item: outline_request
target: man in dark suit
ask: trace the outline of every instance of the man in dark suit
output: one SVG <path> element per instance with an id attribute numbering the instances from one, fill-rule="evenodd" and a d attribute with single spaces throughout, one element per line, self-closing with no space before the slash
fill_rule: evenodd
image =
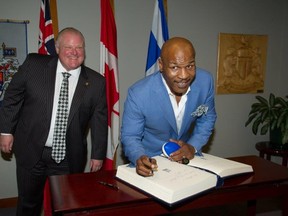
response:
<path id="1" fill-rule="evenodd" d="M 85 39 L 81 32 L 73 28 L 66 28 L 60 32 L 55 44 L 58 57 L 35 54 L 29 54 L 13 78 L 6 92 L 0 112 L 0 145 L 2 153 L 15 153 L 17 169 L 18 198 L 17 215 L 40 215 L 43 199 L 43 190 L 47 176 L 62 174 L 83 172 L 86 164 L 87 148 L 87 134 L 89 127 L 91 131 L 91 155 L 90 168 L 92 172 L 98 171 L 101 167 L 106 154 L 107 144 L 107 110 L 105 82 L 105 78 L 98 73 L 83 65 L 85 57 Z M 63 160 L 57 162 L 51 157 L 55 127 L 55 122 L 60 90 L 63 77 L 62 72 L 69 72 L 69 111 L 65 137 L 66 139 L 65 156 Z"/>

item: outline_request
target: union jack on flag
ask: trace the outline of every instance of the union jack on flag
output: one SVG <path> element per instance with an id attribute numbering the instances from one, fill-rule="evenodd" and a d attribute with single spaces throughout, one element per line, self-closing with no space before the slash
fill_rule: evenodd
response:
<path id="1" fill-rule="evenodd" d="M 38 53 L 42 54 L 55 55 L 56 55 L 55 45 L 54 38 L 52 22 L 50 11 L 50 9 L 49 0 L 41 0 L 40 14 L 39 29 L 39 36 L 38 49 Z"/>

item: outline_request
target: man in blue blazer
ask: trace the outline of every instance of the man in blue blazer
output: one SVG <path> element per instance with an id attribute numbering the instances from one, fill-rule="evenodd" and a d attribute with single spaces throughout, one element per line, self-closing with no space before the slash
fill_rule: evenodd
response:
<path id="1" fill-rule="evenodd" d="M 59 33 L 56 42 L 56 49 L 58 56 L 53 56 L 34 54 L 29 54 L 13 78 L 6 92 L 0 112 L 0 141 L 1 151 L 15 154 L 17 169 L 18 196 L 17 215 L 36 216 L 41 214 L 44 184 L 48 176 L 62 174 L 84 172 L 87 156 L 87 134 L 89 127 L 91 132 L 91 156 L 90 165 L 91 171 L 98 171 L 101 167 L 106 154 L 107 144 L 107 111 L 105 78 L 98 73 L 83 65 L 85 57 L 85 41 L 82 33 L 73 28 L 66 28 Z M 66 150 L 65 158 L 59 163 L 52 158 L 53 139 L 59 94 L 64 71 L 69 73 L 69 113 L 65 136 Z"/>
<path id="2" fill-rule="evenodd" d="M 158 63 L 160 68 L 159 72 L 153 74 L 137 82 L 129 88 L 127 98 L 125 102 L 121 130 L 121 140 L 125 154 L 128 158 L 136 167 L 137 173 L 144 176 L 148 176 L 153 175 L 153 169 L 157 167 L 157 163 L 154 159 L 149 161 L 150 157 L 162 154 L 162 146 L 165 142 L 172 141 L 177 143 L 181 148 L 170 155 L 170 159 L 176 161 L 181 162 L 183 158 L 192 159 L 195 153 L 201 154 L 201 149 L 207 142 L 214 128 L 216 117 L 214 98 L 214 83 L 212 75 L 206 71 L 196 67 L 195 56 L 195 51 L 191 42 L 185 38 L 175 37 L 165 42 L 162 48 L 160 57 Z"/>

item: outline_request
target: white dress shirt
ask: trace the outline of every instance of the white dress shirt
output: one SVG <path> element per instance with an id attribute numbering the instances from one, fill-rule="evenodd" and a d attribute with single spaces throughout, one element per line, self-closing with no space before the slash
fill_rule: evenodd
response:
<path id="1" fill-rule="evenodd" d="M 185 111 L 186 103 L 187 99 L 187 95 L 190 90 L 190 85 L 186 93 L 183 95 L 182 96 L 179 102 L 180 103 L 177 103 L 176 96 L 172 93 L 165 80 L 162 75 L 162 80 L 166 88 L 172 105 L 176 121 L 178 133 L 181 129 L 182 124 Z"/>
<path id="2" fill-rule="evenodd" d="M 56 74 L 55 88 L 54 95 L 53 107 L 51 121 L 50 128 L 47 140 L 45 146 L 50 147 L 52 147 L 52 145 L 54 130 L 56 116 L 57 108 L 59 97 L 63 76 L 62 72 L 67 72 L 61 63 L 58 59 Z M 78 68 L 74 70 L 68 71 L 71 75 L 69 78 L 69 105 L 68 103 L 69 111 L 71 105 L 74 93 L 76 88 L 80 73 L 82 67 L 78 67 Z"/>

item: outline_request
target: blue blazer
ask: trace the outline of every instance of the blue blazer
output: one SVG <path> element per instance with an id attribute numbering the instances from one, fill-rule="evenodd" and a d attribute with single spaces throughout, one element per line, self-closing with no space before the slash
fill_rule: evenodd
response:
<path id="1" fill-rule="evenodd" d="M 125 154 L 131 162 L 135 164 L 137 159 L 142 155 L 154 156 L 162 153 L 162 145 L 171 138 L 184 141 L 195 147 L 197 152 L 201 152 L 201 148 L 206 144 L 214 128 L 216 117 L 214 98 L 214 83 L 212 75 L 208 72 L 198 68 L 196 70 L 196 76 L 190 87 L 191 91 L 188 93 L 184 117 L 180 132 L 178 134 L 174 112 L 160 72 L 155 73 L 137 82 L 129 88 L 127 98 L 125 102 L 121 130 L 121 140 Z M 201 105 L 208 107 L 207 113 L 200 116 L 196 116 L 192 114 Z"/>

